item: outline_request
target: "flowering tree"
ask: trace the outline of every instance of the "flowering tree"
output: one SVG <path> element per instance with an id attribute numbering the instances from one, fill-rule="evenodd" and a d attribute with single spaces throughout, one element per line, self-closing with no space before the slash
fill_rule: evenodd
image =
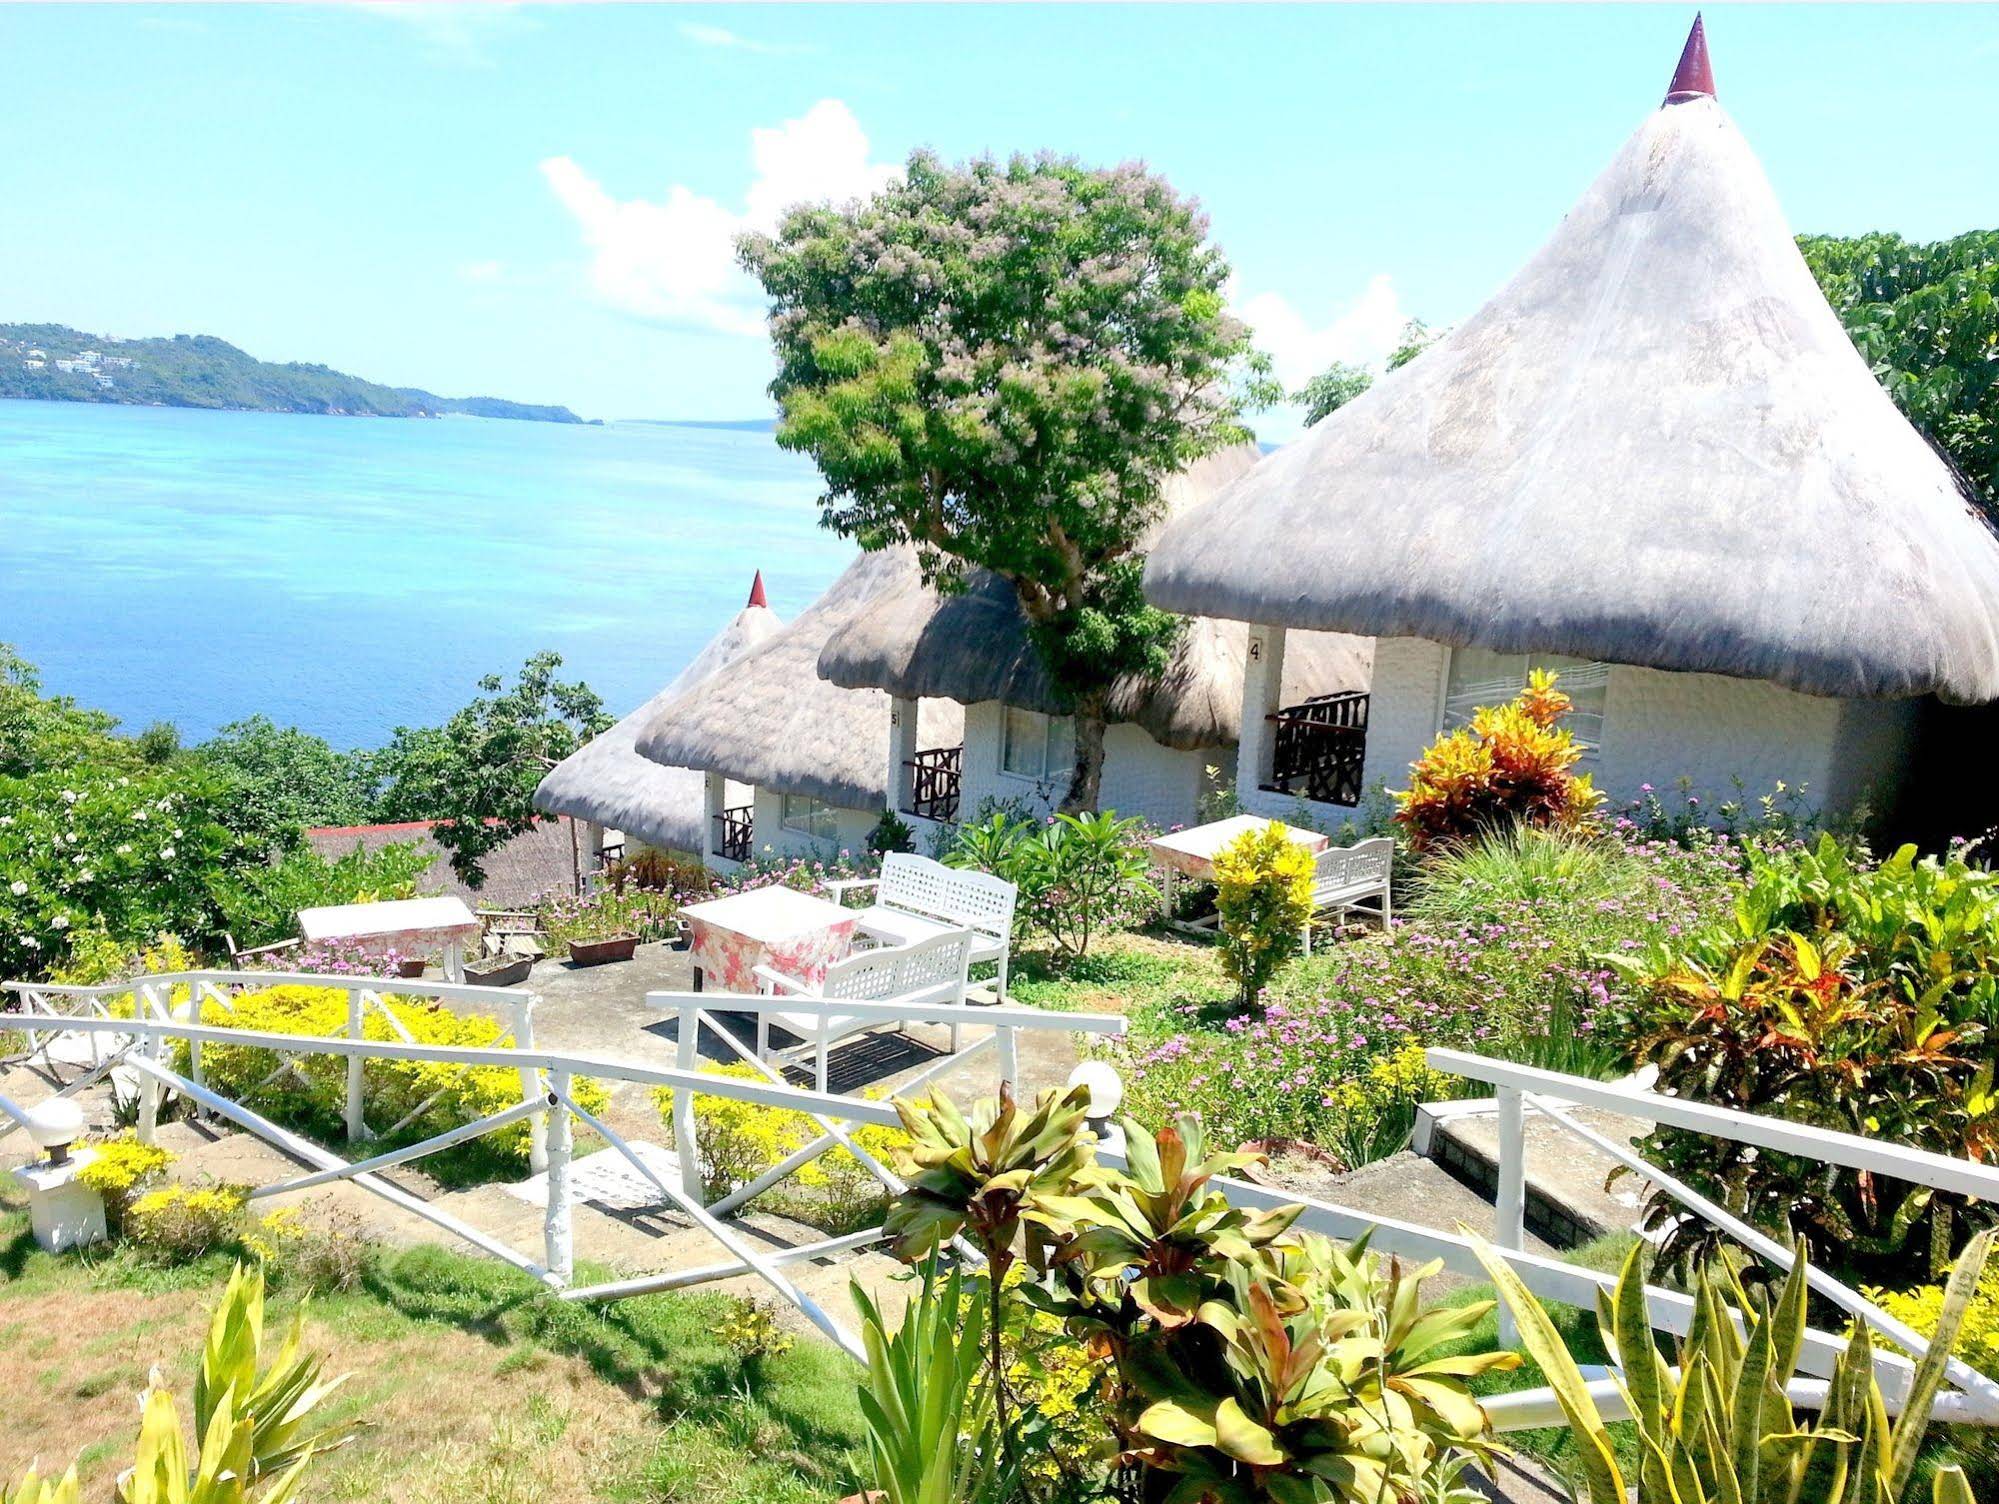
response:
<path id="1" fill-rule="evenodd" d="M 1229 269 L 1196 205 L 1135 164 L 1102 171 L 1050 156 L 950 165 L 919 151 L 901 181 L 864 204 L 793 209 L 774 236 L 746 235 L 738 252 L 773 300 L 770 327 L 780 367 L 771 389 L 782 409 L 779 443 L 813 455 L 825 479 L 823 523 L 868 549 L 914 544 L 927 578 L 942 589 L 961 588 L 968 567 L 985 567 L 1013 583 L 1041 653 L 1077 719 L 1077 763 L 1066 807 L 1095 808 L 1102 763 L 1105 693 L 1121 675 L 1160 671 L 1180 622 L 1143 602 L 1138 548 L 1161 509 L 1164 480 L 1197 457 L 1248 437 L 1240 414 L 1279 396 L 1221 295 Z"/>

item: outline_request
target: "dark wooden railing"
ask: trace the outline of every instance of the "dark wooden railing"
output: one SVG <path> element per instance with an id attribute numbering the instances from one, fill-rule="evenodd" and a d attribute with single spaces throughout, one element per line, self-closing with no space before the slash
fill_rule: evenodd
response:
<path id="1" fill-rule="evenodd" d="M 960 746 L 918 751 L 905 765 L 911 770 L 911 793 L 904 812 L 923 818 L 949 822 L 957 818 L 959 808 L 964 748 Z"/>
<path id="2" fill-rule="evenodd" d="M 1263 787 L 1272 791 L 1295 794 L 1313 801 L 1355 807 L 1361 801 L 1369 696 L 1366 692 L 1350 692 L 1316 697 L 1278 711 L 1267 717 L 1274 727 L 1272 778 Z"/>
<path id="3" fill-rule="evenodd" d="M 743 806 L 724 810 L 715 818 L 718 830 L 717 851 L 720 856 L 730 861 L 745 862 L 750 859 L 752 851 L 753 806 Z"/>

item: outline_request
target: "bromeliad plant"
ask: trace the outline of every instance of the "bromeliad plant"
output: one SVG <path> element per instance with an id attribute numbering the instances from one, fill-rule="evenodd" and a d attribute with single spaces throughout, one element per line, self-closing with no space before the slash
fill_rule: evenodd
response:
<path id="1" fill-rule="evenodd" d="M 1901 1415 L 1891 1422 L 1874 1372 L 1872 1343 L 1864 1326 L 1857 1326 L 1829 1385 L 1824 1409 L 1816 1418 L 1796 1416 L 1784 1388 L 1795 1372 L 1805 1333 L 1807 1263 L 1802 1242 L 1782 1288 L 1770 1302 L 1758 1301 L 1718 1259 L 1703 1264 L 1696 1282 L 1694 1320 L 1670 1367 L 1655 1343 L 1647 1315 L 1643 1241 L 1628 1255 L 1613 1296 L 1600 1299 L 1599 1326 L 1623 1373 L 1616 1382 L 1640 1434 L 1636 1504 L 1903 1504 L 1947 1361 L 1986 1258 L 1992 1234 L 1974 1238 L 1953 1272 L 1931 1348 L 1915 1369 Z M 1632 1497 L 1602 1416 L 1558 1332 L 1532 1293 L 1490 1245 L 1474 1240 L 1477 1253 L 1518 1322 L 1524 1347 L 1544 1371 L 1573 1432 L 1590 1504 L 1629 1504 Z M 1934 1475 L 1935 1504 L 1973 1504 L 1961 1470 L 1947 1466 Z M 1741 1314 L 1744 1329 L 1738 1332 L 1730 1307 Z"/>
<path id="2" fill-rule="evenodd" d="M 1022 1260 L 1018 1298 L 1034 1311 L 1057 1318 L 1109 1369 L 1100 1394 L 1118 1466 L 1136 1486 L 1125 1493 L 1180 1504 L 1457 1498 L 1461 1459 L 1491 1450 L 1485 1419 L 1464 1383 L 1477 1373 L 1518 1363 L 1510 1352 L 1439 1358 L 1434 1349 L 1471 1331 L 1491 1305 L 1426 1312 L 1418 1288 L 1433 1267 L 1407 1273 L 1370 1255 L 1363 1240 L 1347 1249 L 1293 1228 L 1298 1207 L 1253 1211 L 1233 1206 L 1211 1181 L 1260 1158 L 1249 1153 L 1210 1153 L 1198 1117 L 1183 1116 L 1154 1136 L 1125 1120 L 1125 1170 L 1099 1161 L 1083 1123 L 1084 1098 L 1046 1092 L 1029 1118 L 1006 1098 L 966 1119 L 945 1102 L 922 1111 L 899 1106 L 917 1147 L 910 1159 L 911 1186 L 888 1220 L 901 1257 L 925 1256 L 961 1230 L 994 1260 L 989 1345 L 1003 1329 L 1005 1274 Z M 993 1365 L 991 1383 L 1005 1417 L 1004 1372 Z"/>

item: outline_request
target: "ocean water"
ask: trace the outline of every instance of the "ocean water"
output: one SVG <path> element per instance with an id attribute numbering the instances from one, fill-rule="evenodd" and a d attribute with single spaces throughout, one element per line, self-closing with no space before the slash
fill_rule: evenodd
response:
<path id="1" fill-rule="evenodd" d="M 0 400 L 0 638 L 39 666 L 46 689 L 114 713 L 131 729 L 168 719 L 191 741 L 254 711 L 325 736 L 339 746 L 378 746 L 397 725 L 435 723 L 471 697 L 481 674 L 513 671 L 529 653 L 550 647 L 620 715 L 659 689 L 742 604 L 760 567 L 774 608 L 789 620 L 842 568 L 851 547 L 817 528 L 817 471 L 764 433 L 627 423 L 594 427 L 464 418 L 412 421 Z"/>

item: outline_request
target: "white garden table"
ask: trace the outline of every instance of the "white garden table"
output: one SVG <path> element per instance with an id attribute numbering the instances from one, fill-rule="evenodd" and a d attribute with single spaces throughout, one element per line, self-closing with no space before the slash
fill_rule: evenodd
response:
<path id="1" fill-rule="evenodd" d="M 1169 927 L 1196 934 L 1216 928 L 1216 917 L 1184 924 L 1174 918 L 1174 904 L 1178 882 L 1183 878 L 1206 884 L 1215 881 L 1213 860 L 1220 851 L 1249 831 L 1260 830 L 1272 822 L 1266 817 L 1240 815 L 1160 836 L 1147 844 L 1150 864 L 1160 873 L 1164 920 Z M 1284 825 L 1287 840 L 1314 855 L 1328 847 L 1331 839 L 1323 833 Z"/>
<path id="2" fill-rule="evenodd" d="M 309 908 L 299 911 L 300 931 L 306 942 L 355 944 L 371 954 L 394 951 L 400 955 L 422 954 L 441 947 L 444 976 L 452 982 L 462 981 L 465 945 L 478 941 L 480 922 L 463 901 L 454 895 Z"/>
<path id="3" fill-rule="evenodd" d="M 687 931 L 696 991 L 704 989 L 711 975 L 723 991 L 752 994 L 759 990 L 755 969 L 764 965 L 814 988 L 823 982 L 829 966 L 850 952 L 860 912 L 780 884 L 684 907 L 679 914 Z"/>

